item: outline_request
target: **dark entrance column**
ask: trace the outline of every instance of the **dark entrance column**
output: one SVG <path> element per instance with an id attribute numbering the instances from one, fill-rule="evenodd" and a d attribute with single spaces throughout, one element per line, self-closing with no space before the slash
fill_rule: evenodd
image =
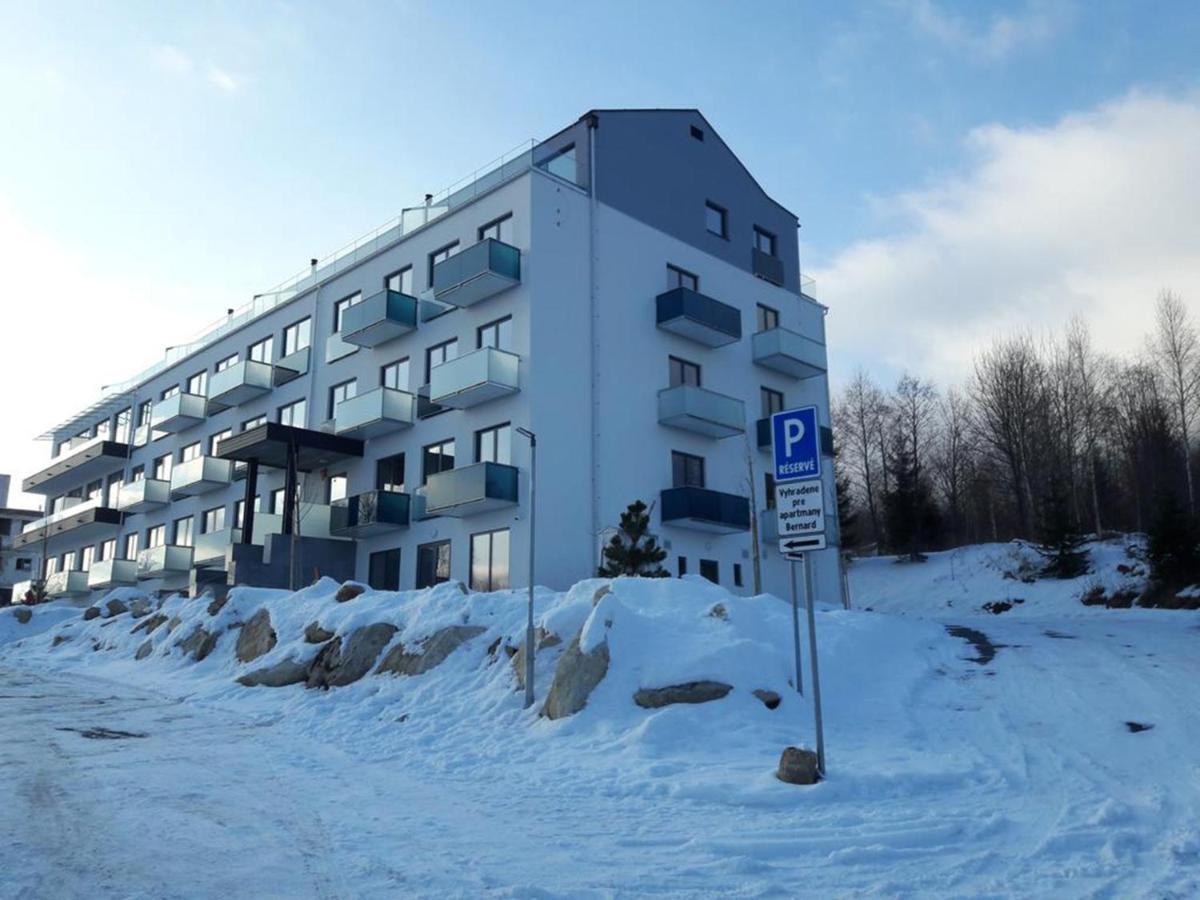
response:
<path id="1" fill-rule="evenodd" d="M 247 545 L 253 543 L 254 512 L 254 503 L 257 492 L 258 459 L 251 459 L 246 462 L 247 468 L 241 537 L 241 543 Z"/>

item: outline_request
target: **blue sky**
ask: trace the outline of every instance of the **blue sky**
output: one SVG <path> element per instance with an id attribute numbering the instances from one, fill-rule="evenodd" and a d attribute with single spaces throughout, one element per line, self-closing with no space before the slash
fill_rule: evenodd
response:
<path id="1" fill-rule="evenodd" d="M 801 217 L 802 266 L 818 276 L 820 296 L 828 305 L 835 376 L 865 364 L 889 378 L 915 357 L 944 379 L 963 374 L 966 347 L 1015 320 L 1009 297 L 986 294 L 999 281 L 1020 284 L 1037 324 L 1052 327 L 1065 314 L 1129 306 L 1080 274 L 1098 270 L 1059 234 L 1074 228 L 1067 217 L 1043 240 L 1005 245 L 1003 271 L 989 270 L 990 247 L 1067 210 L 1095 223 L 1093 186 L 1075 176 L 1095 162 L 1098 182 L 1109 186 L 1159 152 L 1171 162 L 1144 220 L 1161 221 L 1163 203 L 1183 204 L 1189 187 L 1168 178 L 1196 139 L 1200 7 L 1190 3 L 1043 2 L 963 3 L 929 0 L 845 3 L 608 2 L 591 6 L 520 3 L 9 3 L 0 8 L 0 100 L 6 137 L 0 141 L 0 260 L 16 293 L 34 292 L 46 301 L 18 311 L 4 352 L 16 367 L 35 366 L 50 352 L 81 357 L 103 344 L 87 373 L 49 381 L 36 398 L 4 386 L 0 399 L 27 418 L 30 436 L 70 411 L 96 388 L 153 362 L 162 348 L 324 255 L 524 140 L 548 135 L 593 106 L 699 106 L 770 193 Z M 960 297 L 913 310 L 920 327 L 958 345 L 958 353 L 897 352 L 876 313 L 941 290 Z M 1145 247 L 1145 283 L 1126 270 L 1091 279 L 1141 294 L 1166 277 L 1186 295 L 1197 261 L 1184 247 L 1166 256 L 1158 244 Z M 978 296 L 979 316 L 960 334 L 946 334 L 946 311 L 963 296 Z M 29 469 L 28 448 L 0 446 L 0 471 Z M 1116 218 L 1142 193 L 1134 177 L 1126 195 L 1103 196 Z M 1118 319 L 1098 327 L 1098 339 L 1126 334 L 1131 322 Z M 1099 232 L 1081 240 L 1109 259 L 1116 252 Z M 54 335 L 56 341 L 31 347 L 21 334 Z M 1023 174 L 1045 169 L 1051 177 L 1039 184 Z M 1049 316 L 1045 297 L 1067 297 Z M 1003 203 L 1025 191 L 1030 203 Z M 1180 225 L 1191 236 L 1194 212 Z"/>

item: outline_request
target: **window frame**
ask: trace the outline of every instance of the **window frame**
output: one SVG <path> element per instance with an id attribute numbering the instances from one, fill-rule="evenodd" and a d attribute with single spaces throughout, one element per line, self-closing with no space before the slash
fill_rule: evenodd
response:
<path id="1" fill-rule="evenodd" d="M 281 331 L 281 358 L 297 353 L 312 346 L 312 316 L 308 315 L 284 327 Z M 303 344 L 289 350 L 289 336 L 294 333 L 298 335 L 302 332 L 293 331 L 303 325 L 307 325 L 306 334 Z"/>
<path id="2" fill-rule="evenodd" d="M 698 275 L 671 263 L 666 264 L 668 276 L 667 280 L 668 290 L 673 290 L 679 288 L 683 288 L 699 294 L 700 279 Z M 682 283 L 689 278 L 691 282 L 691 286 Z"/>
<path id="3" fill-rule="evenodd" d="M 511 241 L 506 241 L 500 234 L 505 223 L 511 223 L 513 219 L 513 214 L 510 210 L 509 212 L 493 219 L 480 226 L 477 230 L 477 240 L 482 241 L 490 237 L 498 242 L 505 243 L 511 246 Z M 497 233 L 493 238 L 485 233 L 492 228 L 497 228 Z"/>
<path id="4" fill-rule="evenodd" d="M 332 420 L 336 418 L 336 408 L 337 404 L 353 398 L 357 396 L 357 378 L 350 378 L 337 383 L 328 387 L 328 419 Z M 339 400 L 335 399 L 336 393 L 347 386 L 352 386 L 353 392 L 343 397 Z"/>
<path id="5" fill-rule="evenodd" d="M 668 356 L 669 366 L 669 373 L 668 386 L 672 388 L 687 385 L 698 387 L 703 387 L 702 370 L 701 365 L 673 354 Z M 694 369 L 695 383 L 689 382 L 685 376 Z M 676 381 L 675 376 L 676 366 L 679 366 L 680 380 Z"/>
<path id="6" fill-rule="evenodd" d="M 247 360 L 262 363 L 269 365 L 274 362 L 274 334 L 270 334 L 248 345 L 246 353 Z M 256 349 L 266 346 L 266 358 L 258 358 L 256 355 Z"/>
<path id="7" fill-rule="evenodd" d="M 506 421 L 474 431 L 474 463 L 491 462 L 503 465 L 512 465 L 512 429 L 511 422 Z M 497 458 L 486 460 L 482 458 L 482 450 L 485 439 L 491 439 L 493 453 Z M 507 460 L 500 460 L 501 440 L 500 436 L 503 431 L 507 438 Z"/>
<path id="8" fill-rule="evenodd" d="M 379 383 L 381 387 L 390 388 L 395 390 L 408 391 L 411 385 L 411 361 L 409 355 L 385 364 L 380 367 Z M 387 377 L 387 373 L 389 369 L 400 367 L 403 366 L 403 370 L 407 377 L 404 379 L 405 385 L 400 387 L 400 379 L 397 377 L 397 384 L 393 386 L 388 384 Z"/>
<path id="9" fill-rule="evenodd" d="M 470 534 L 468 544 L 469 554 L 468 583 L 471 591 L 491 593 L 491 592 L 511 589 L 511 528 L 503 527 Z M 487 573 L 486 586 L 478 584 L 475 577 L 476 561 L 476 540 L 482 538 L 487 538 Z M 505 534 L 506 548 L 505 576 L 502 583 L 497 583 L 495 572 L 496 546 L 496 537 L 500 534 Z"/>
<path id="10" fill-rule="evenodd" d="M 673 488 L 686 487 L 706 488 L 706 478 L 707 474 L 705 457 L 699 455 L 672 449 L 671 454 L 671 479 Z M 690 478 L 698 468 L 699 482 L 698 483 Z M 677 478 L 677 466 L 682 466 L 682 479 Z"/>
<path id="11" fill-rule="evenodd" d="M 457 253 L 461 241 L 455 240 L 438 248 L 427 255 L 428 261 L 428 287 L 432 288 L 434 284 L 434 269 L 437 264 L 449 258 Z"/>
<path id="12" fill-rule="evenodd" d="M 350 308 L 357 305 L 362 301 L 362 291 L 360 290 L 344 296 L 333 303 L 333 334 L 341 334 L 342 322 L 345 311 Z"/>
<path id="13" fill-rule="evenodd" d="M 240 354 L 236 352 L 216 361 L 213 372 L 218 373 L 234 366 L 240 362 Z"/>
<path id="14" fill-rule="evenodd" d="M 455 438 L 451 437 L 422 446 L 421 451 L 421 486 L 425 486 L 428 482 L 430 475 L 454 470 L 457 460 L 457 448 Z M 440 452 L 436 454 L 439 459 L 444 459 L 448 454 L 452 462 L 449 467 L 438 467 L 436 471 L 430 471 L 427 465 L 429 451 L 435 448 L 439 448 Z M 451 445 L 453 453 L 447 454 L 442 449 L 447 445 Z"/>
<path id="15" fill-rule="evenodd" d="M 424 384 L 429 384 L 431 379 L 432 363 L 432 356 L 435 351 L 443 350 L 447 347 L 453 345 L 455 350 L 454 356 L 448 357 L 443 353 L 443 360 L 437 364 L 440 365 L 458 358 L 458 338 L 456 336 L 425 348 L 425 379 Z"/>
<path id="16" fill-rule="evenodd" d="M 762 333 L 779 327 L 779 321 L 780 315 L 778 309 L 762 303 L 756 303 L 756 326 L 758 326 L 756 333 Z M 774 324 L 766 325 L 767 322 L 771 322 Z"/>
<path id="17" fill-rule="evenodd" d="M 408 264 L 390 273 L 384 277 L 383 282 L 384 289 L 403 294 L 407 296 L 414 296 L 415 282 L 414 265 Z M 409 291 L 404 291 L 404 275 L 409 274 Z M 393 288 L 390 283 L 395 278 L 399 279 L 397 288 Z"/>
<path id="18" fill-rule="evenodd" d="M 705 226 L 707 233 L 718 237 L 724 240 L 729 240 L 729 213 L 727 208 L 710 200 L 705 200 L 706 211 L 705 218 Z M 708 212 L 716 213 L 719 218 L 720 228 L 719 232 L 713 230 L 709 221 Z"/>

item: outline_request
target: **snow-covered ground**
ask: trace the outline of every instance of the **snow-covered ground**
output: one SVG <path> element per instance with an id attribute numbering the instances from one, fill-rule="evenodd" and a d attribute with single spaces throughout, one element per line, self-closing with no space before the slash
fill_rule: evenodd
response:
<path id="1" fill-rule="evenodd" d="M 544 697 L 563 646 L 579 631 L 584 650 L 606 641 L 612 664 L 582 712 L 553 722 L 524 709 L 504 646 L 520 643 L 524 595 L 464 595 L 453 585 L 422 593 L 367 594 L 337 605 L 327 581 L 299 593 L 241 591 L 213 617 L 203 601 L 169 601 L 163 613 L 181 618 L 174 630 L 156 629 L 149 658 L 132 658 L 145 640 L 129 614 L 83 622 L 77 610 L 50 603 L 26 626 L 0 615 L 0 707 L 7 741 L 0 777 L 0 825 L 10 838 L 0 870 L 0 894 L 31 897 L 716 896 L 1200 896 L 1200 666 L 1200 614 L 1084 607 L 1076 599 L 1089 581 L 1021 583 L 987 562 L 1007 548 L 983 546 L 914 566 L 874 559 L 851 566 L 852 611 L 822 604 L 818 616 L 830 776 L 815 788 L 785 785 L 772 776 L 783 746 L 812 743 L 811 709 L 791 688 L 791 610 L 775 597 L 737 598 L 696 578 L 654 582 L 620 581 L 592 607 L 599 580 L 538 597 L 538 622 L 565 641 L 538 653 L 537 693 Z M 484 628 L 435 669 L 418 676 L 376 675 L 330 691 L 241 687 L 233 678 L 286 657 L 317 653 L 301 634 L 313 621 L 342 636 L 368 623 L 391 622 L 407 648 L 450 624 Z M 646 710 L 631 702 L 634 690 L 703 678 L 735 686 L 721 701 Z M 272 651 L 247 665 L 233 658 L 239 623 L 265 604 L 280 639 Z M 224 632 L 208 659 L 191 663 L 177 645 L 198 622 Z M 1089 578 L 1121 577 L 1122 552 L 1113 544 Z M 1000 616 L 979 611 L 1005 589 L 1026 601 Z M 772 712 L 752 696 L 754 687 L 777 690 L 784 702 Z M 105 739 L 80 733 L 97 727 L 135 735 Z"/>

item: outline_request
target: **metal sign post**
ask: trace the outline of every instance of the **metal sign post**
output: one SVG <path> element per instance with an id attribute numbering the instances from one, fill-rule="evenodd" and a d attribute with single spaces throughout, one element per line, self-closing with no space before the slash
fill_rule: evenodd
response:
<path id="1" fill-rule="evenodd" d="M 825 771 L 825 753 L 818 664 L 816 648 L 815 619 L 815 596 L 811 557 L 805 555 L 803 562 L 804 572 L 811 673 L 815 727 L 819 773 L 824 777 Z"/>
<path id="2" fill-rule="evenodd" d="M 794 559 L 790 563 L 794 648 L 795 668 L 795 686 L 798 693 L 803 696 L 803 682 L 801 658 L 799 612 L 798 592 L 796 574 L 796 563 Z"/>

